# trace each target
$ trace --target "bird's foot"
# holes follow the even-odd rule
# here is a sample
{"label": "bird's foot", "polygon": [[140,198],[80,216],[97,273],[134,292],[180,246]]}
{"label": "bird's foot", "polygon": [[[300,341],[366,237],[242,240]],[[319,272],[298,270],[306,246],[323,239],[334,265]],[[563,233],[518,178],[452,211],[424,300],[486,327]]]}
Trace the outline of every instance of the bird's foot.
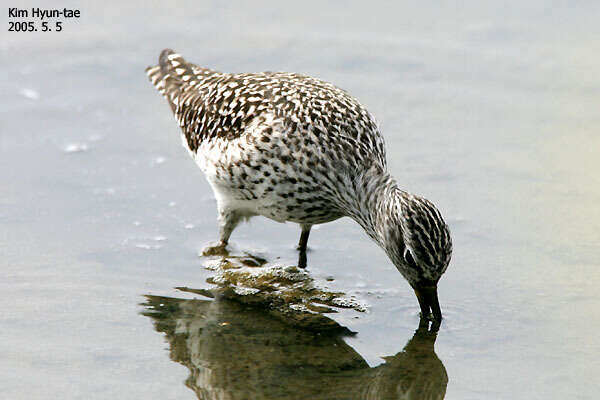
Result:
{"label": "bird's foot", "polygon": [[201,253],[202,256],[222,256],[224,257],[229,256],[229,252],[227,249],[227,243],[223,242],[220,242],[216,245],[212,246],[210,245],[204,248]]}

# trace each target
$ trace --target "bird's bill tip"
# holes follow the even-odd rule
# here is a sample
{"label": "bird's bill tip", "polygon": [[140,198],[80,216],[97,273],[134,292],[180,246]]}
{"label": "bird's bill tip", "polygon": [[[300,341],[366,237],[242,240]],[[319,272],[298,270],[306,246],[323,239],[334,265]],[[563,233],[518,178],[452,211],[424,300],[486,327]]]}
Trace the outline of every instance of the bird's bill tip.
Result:
{"label": "bird's bill tip", "polygon": [[442,320],[442,316],[441,309],[439,303],[437,291],[437,285],[422,285],[418,284],[413,286],[416,295],[421,309],[421,313],[424,318],[426,318],[433,314],[433,319],[438,322]]}

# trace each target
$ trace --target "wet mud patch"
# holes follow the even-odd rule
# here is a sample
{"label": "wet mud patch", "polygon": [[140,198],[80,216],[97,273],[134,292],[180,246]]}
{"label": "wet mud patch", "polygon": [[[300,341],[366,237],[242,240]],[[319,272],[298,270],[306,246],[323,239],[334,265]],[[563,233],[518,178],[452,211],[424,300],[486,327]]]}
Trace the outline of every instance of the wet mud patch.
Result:
{"label": "wet mud patch", "polygon": [[269,262],[263,258],[248,254],[209,258],[205,263],[205,267],[215,273],[206,280],[211,286],[207,289],[196,289],[178,286],[178,290],[193,293],[212,298],[223,298],[266,310],[271,314],[304,329],[319,330],[341,330],[350,332],[347,328],[343,328],[325,315],[337,312],[341,309],[349,309],[362,313],[368,311],[368,305],[342,292],[329,290],[325,285],[319,285],[308,271],[292,266],[286,266]]}

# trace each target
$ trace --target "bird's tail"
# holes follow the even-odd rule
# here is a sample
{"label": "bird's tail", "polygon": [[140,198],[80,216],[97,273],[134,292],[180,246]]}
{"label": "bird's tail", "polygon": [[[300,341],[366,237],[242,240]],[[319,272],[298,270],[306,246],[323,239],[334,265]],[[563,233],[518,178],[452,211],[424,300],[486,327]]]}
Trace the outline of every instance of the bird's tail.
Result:
{"label": "bird's tail", "polygon": [[159,65],[146,68],[146,73],[151,82],[160,93],[167,99],[172,110],[175,113],[177,109],[178,99],[184,87],[194,83],[196,76],[191,66],[184,60],[182,56],[170,49],[164,49],[159,56]]}

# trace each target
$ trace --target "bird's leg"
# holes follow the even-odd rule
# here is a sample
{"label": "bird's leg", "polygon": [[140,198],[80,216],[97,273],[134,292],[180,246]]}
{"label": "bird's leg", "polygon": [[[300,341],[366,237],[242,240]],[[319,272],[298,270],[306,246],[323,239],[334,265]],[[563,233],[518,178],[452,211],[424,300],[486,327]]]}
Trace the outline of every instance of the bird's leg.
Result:
{"label": "bird's leg", "polygon": [[227,245],[232,232],[239,223],[241,219],[240,214],[236,211],[225,211],[219,213],[219,218],[220,230],[219,237],[220,241],[219,244],[223,246]]}
{"label": "bird's leg", "polygon": [[302,229],[300,238],[297,249],[299,250],[299,254],[298,267],[301,268],[306,268],[307,261],[306,252],[307,248],[307,244],[310,232],[312,225],[306,224],[302,224],[300,229]]}
{"label": "bird's leg", "polygon": [[241,215],[235,210],[224,210],[219,207],[219,215],[218,219],[219,223],[219,241],[217,245],[208,247],[203,250],[202,254],[206,256],[214,255],[227,256],[228,254],[226,247],[232,232],[239,223],[241,219]]}
{"label": "bird's leg", "polygon": [[307,244],[310,232],[312,225],[307,225],[303,224],[302,223],[301,228],[302,229],[300,238],[297,249],[300,251],[304,251],[305,252],[307,248]]}

